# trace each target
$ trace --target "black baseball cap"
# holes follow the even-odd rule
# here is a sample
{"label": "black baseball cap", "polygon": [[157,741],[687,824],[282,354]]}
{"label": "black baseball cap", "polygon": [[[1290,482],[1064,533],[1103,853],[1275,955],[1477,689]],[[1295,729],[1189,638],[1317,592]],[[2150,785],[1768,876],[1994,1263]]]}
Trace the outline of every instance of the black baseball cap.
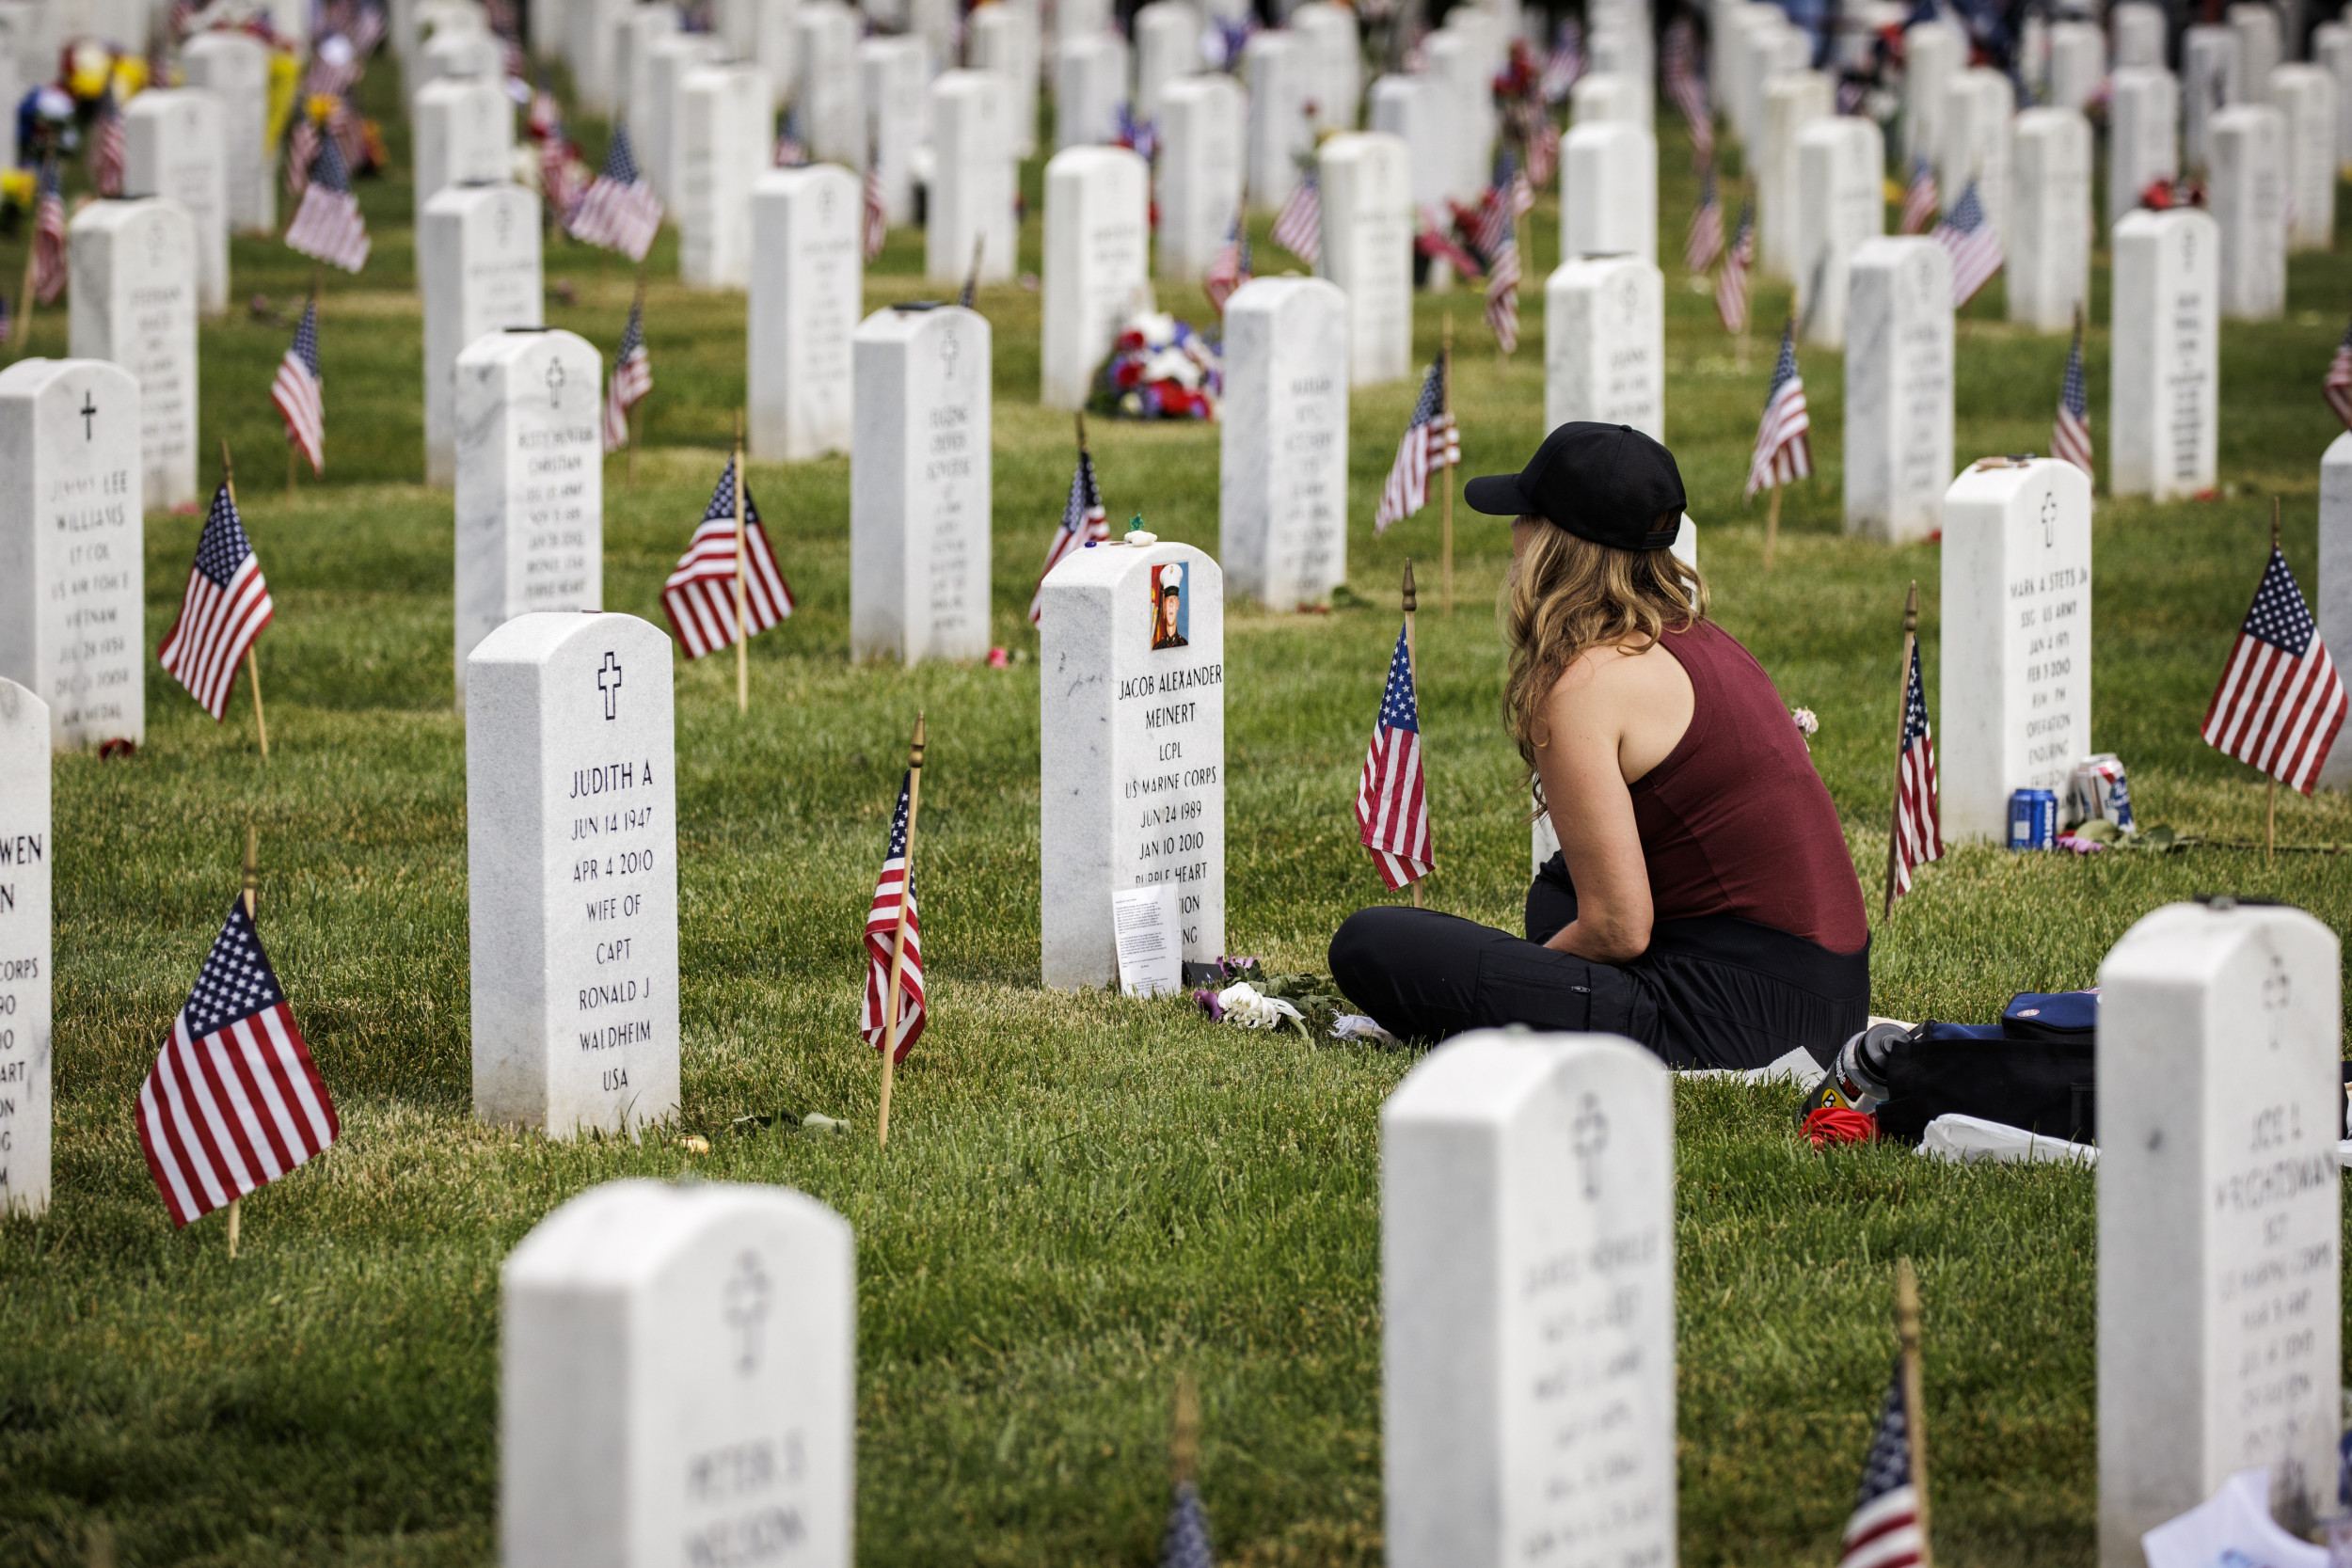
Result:
{"label": "black baseball cap", "polygon": [[[1553,429],[1520,473],[1472,478],[1463,491],[1468,506],[1480,513],[1500,515],[1537,515],[1576,536],[1623,550],[1669,548],[1677,536],[1687,498],[1675,458],[1661,443],[1629,426],[1575,420]],[[1662,532],[1652,526],[1662,515],[1670,520]]]}

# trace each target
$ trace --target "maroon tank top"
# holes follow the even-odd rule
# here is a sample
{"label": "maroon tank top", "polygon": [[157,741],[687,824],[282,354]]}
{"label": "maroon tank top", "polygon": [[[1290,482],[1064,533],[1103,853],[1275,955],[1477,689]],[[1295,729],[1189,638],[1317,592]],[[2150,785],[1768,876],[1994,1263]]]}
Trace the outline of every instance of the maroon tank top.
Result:
{"label": "maroon tank top", "polygon": [[1629,787],[1658,921],[1731,914],[1798,936],[1841,955],[1863,949],[1868,933],[1861,890],[1835,807],[1790,714],[1768,675],[1743,645],[1711,623],[1702,622],[1683,632],[1667,631],[1661,643],[1689,674],[1695,706],[1688,730],[1665,759]]}

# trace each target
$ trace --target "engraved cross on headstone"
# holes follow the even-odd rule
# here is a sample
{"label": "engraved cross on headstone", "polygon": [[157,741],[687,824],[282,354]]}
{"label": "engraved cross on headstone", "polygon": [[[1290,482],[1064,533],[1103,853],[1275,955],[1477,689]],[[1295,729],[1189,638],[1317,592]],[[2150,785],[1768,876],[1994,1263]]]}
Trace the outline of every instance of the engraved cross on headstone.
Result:
{"label": "engraved cross on headstone", "polygon": [[2274,953],[2269,958],[2269,970],[2262,983],[2262,1006],[2267,1030],[2269,1047],[2274,1053],[2281,1048],[2287,1013],[2292,1000],[2292,981],[2280,958]]}
{"label": "engraved cross on headstone", "polygon": [[564,383],[565,375],[560,360],[550,359],[548,366],[545,379],[550,394],[550,407],[561,407],[561,388]]}
{"label": "engraved cross on headstone", "polygon": [[951,328],[942,334],[940,352],[946,379],[953,379],[957,358],[961,351],[957,333]]}
{"label": "engraved cross on headstone", "polygon": [[2043,529],[2045,548],[2054,547],[2055,540],[2055,521],[2059,508],[2054,490],[2045,494],[2042,504],[2040,519]]}
{"label": "engraved cross on headstone", "polygon": [[86,391],[84,407],[78,411],[85,420],[86,431],[86,443],[92,438],[93,431],[92,421],[97,411],[94,404],[94,400],[90,392]]}
{"label": "engraved cross on headstone", "polygon": [[604,717],[609,721],[616,719],[617,697],[623,683],[622,667],[615,654],[609,650],[605,653],[603,662],[596,673],[596,685],[604,699]]}
{"label": "engraved cross on headstone", "polygon": [[1607,1148],[1609,1134],[1608,1120],[1596,1095],[1588,1092],[1582,1095],[1579,1111],[1571,1125],[1574,1151],[1579,1162],[1585,1199],[1592,1200],[1598,1196],[1599,1157]]}
{"label": "engraved cross on headstone", "polygon": [[769,1308],[771,1285],[755,1252],[741,1252],[723,1291],[724,1319],[740,1337],[736,1360],[737,1372],[749,1377],[757,1368],[760,1351],[760,1331]]}

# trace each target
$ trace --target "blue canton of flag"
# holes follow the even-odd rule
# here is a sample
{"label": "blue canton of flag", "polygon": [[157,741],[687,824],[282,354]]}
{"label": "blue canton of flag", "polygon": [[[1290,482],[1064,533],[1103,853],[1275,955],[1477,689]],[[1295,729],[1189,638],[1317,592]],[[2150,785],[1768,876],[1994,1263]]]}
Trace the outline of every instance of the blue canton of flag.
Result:
{"label": "blue canton of flag", "polygon": [[1369,849],[1387,886],[1392,890],[1427,877],[1435,863],[1408,639],[1402,626],[1392,657],[1375,732],[1367,756],[1356,806],[1360,843]]}
{"label": "blue canton of flag", "polygon": [[1911,1469],[1908,1421],[1901,1369],[1899,1365],[1884,1397],[1880,1417],[1857,1492],[1855,1505],[1844,1533],[1840,1568],[1902,1568],[1920,1562],[1926,1541],[1918,1520],[1917,1495]]}

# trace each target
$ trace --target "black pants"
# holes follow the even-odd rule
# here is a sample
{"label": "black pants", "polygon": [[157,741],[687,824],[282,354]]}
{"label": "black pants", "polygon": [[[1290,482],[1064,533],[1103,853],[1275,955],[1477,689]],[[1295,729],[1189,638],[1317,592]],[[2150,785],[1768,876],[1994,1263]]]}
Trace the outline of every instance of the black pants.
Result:
{"label": "black pants", "polygon": [[1614,1032],[1646,1046],[1671,1067],[1754,1069],[1803,1048],[1823,1064],[1868,1015],[1868,950],[1843,956],[1785,932],[1730,915],[1658,923],[1647,952],[1624,966],[1594,962],[1540,945],[1576,918],[1576,895],[1561,856],[1545,863],[1527,895],[1525,941],[1453,915],[1392,905],[1362,910],[1345,921],[1331,942],[1328,963],[1342,991],[1400,1039],[1426,1043],[1476,1028],[1519,1023],[1545,1030]]}

